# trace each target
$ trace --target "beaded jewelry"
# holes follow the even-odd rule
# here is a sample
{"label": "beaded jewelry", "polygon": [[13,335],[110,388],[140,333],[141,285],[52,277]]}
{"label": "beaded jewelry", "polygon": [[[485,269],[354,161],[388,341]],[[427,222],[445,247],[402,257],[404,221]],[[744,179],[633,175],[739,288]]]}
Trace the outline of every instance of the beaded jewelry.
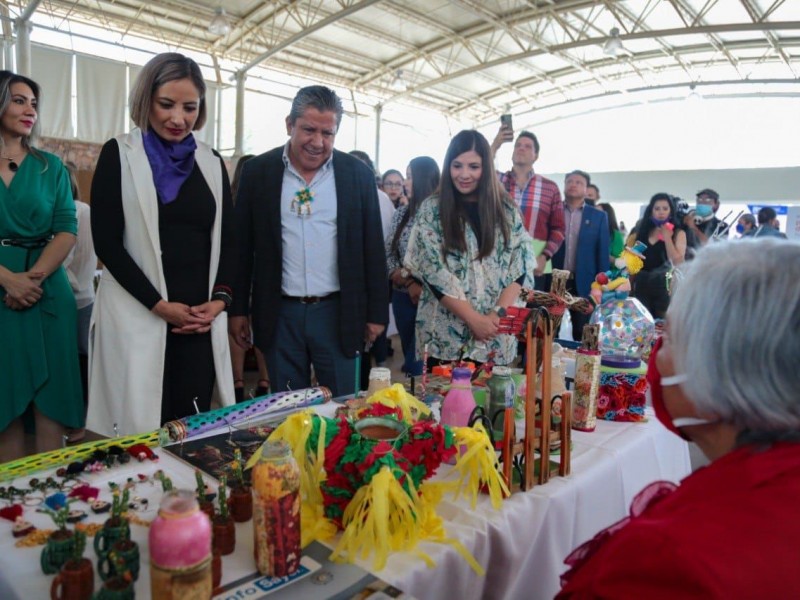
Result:
{"label": "beaded jewelry", "polygon": [[314,199],[314,194],[308,186],[296,191],[294,195],[295,196],[291,204],[291,210],[296,210],[299,217],[302,217],[304,213],[310,216],[311,214],[311,205]]}

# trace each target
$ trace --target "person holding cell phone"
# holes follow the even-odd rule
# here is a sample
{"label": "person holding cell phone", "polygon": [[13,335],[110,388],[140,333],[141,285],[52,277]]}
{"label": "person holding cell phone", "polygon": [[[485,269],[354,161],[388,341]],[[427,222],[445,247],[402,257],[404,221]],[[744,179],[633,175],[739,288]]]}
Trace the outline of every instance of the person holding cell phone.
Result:
{"label": "person holding cell phone", "polygon": [[[512,156],[512,169],[506,172],[496,172],[503,187],[521,211],[525,227],[534,240],[534,251],[536,255],[535,278],[535,288],[541,290],[550,290],[551,259],[563,243],[565,235],[564,208],[560,191],[556,183],[534,172],[533,166],[539,156],[540,146],[537,137],[529,131],[521,131],[516,139]],[[502,115],[500,128],[491,146],[493,158],[502,144],[515,139],[510,115]]]}

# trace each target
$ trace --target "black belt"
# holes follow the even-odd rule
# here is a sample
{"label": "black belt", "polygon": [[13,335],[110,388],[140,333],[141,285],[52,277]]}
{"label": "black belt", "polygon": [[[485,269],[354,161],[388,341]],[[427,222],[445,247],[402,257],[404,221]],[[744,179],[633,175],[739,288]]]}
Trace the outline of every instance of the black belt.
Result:
{"label": "black belt", "polygon": [[18,247],[26,249],[36,249],[45,247],[53,238],[53,236],[48,236],[48,237],[32,239],[30,238],[14,238],[0,239],[0,247]]}
{"label": "black belt", "polygon": [[298,302],[302,304],[315,304],[336,298],[339,294],[339,292],[334,292],[324,296],[301,296],[303,297],[296,296],[282,295],[282,298],[289,301]]}

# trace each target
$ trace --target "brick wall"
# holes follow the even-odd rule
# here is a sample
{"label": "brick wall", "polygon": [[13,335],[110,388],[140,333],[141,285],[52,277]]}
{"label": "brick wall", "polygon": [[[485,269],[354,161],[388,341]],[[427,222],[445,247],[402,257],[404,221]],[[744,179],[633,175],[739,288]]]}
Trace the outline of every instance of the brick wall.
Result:
{"label": "brick wall", "polygon": [[[64,161],[74,163],[77,167],[78,185],[80,189],[81,199],[87,203],[91,202],[90,194],[91,182],[98,157],[102,148],[103,144],[51,138],[40,138],[35,146],[58,156]],[[226,158],[225,163],[231,178],[233,173],[232,162]]]}

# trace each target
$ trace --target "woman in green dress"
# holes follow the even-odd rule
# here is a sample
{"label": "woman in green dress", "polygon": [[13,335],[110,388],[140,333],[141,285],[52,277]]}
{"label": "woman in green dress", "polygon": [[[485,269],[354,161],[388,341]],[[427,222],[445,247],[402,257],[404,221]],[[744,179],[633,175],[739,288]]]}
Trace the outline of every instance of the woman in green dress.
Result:
{"label": "woman in green dress", "polygon": [[76,214],[68,175],[61,161],[54,155],[36,149],[30,144],[36,130],[39,86],[28,78],[4,70],[0,74],[0,195],[0,327],[4,339],[0,347],[0,463],[24,456],[24,425],[35,424],[37,452],[60,448],[65,427],[81,427],[84,421],[78,360],[74,349],[76,345],[76,304],[62,263],[75,242],[77,230]]}

